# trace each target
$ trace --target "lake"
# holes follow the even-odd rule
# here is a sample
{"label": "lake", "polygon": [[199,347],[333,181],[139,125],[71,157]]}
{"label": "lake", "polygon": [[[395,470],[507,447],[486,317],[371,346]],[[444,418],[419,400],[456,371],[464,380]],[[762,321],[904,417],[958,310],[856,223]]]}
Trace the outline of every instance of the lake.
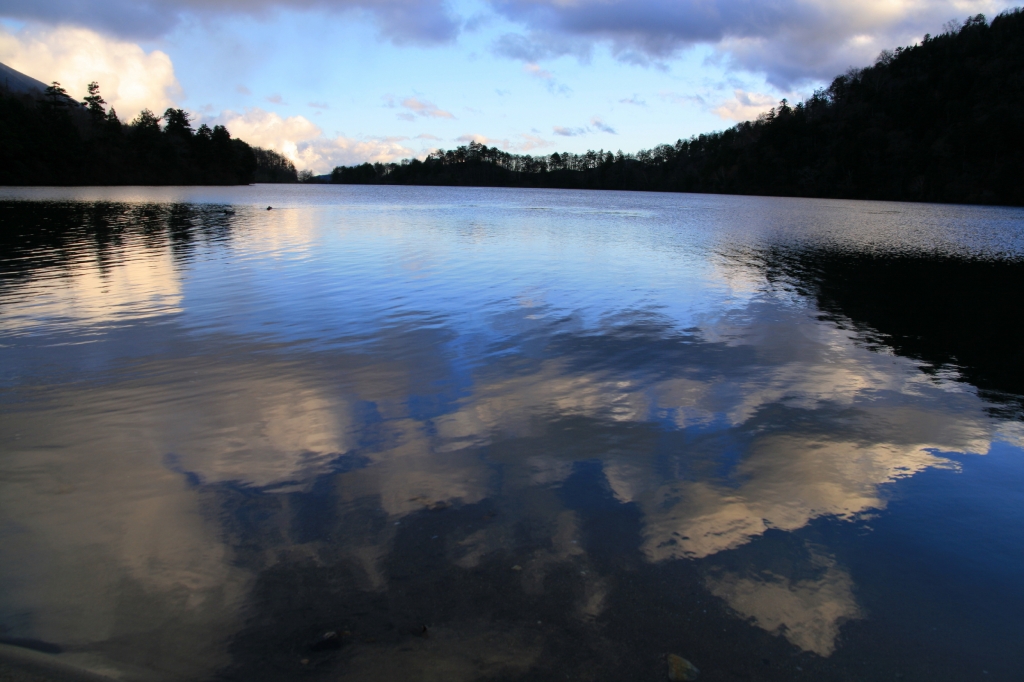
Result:
{"label": "lake", "polygon": [[707,195],[458,188],[265,185],[233,188],[0,188],[0,642],[115,677],[144,680],[665,680],[678,655],[700,669],[700,680],[1011,680],[1024,671],[1024,357],[1018,329],[1024,308],[1024,209]]}

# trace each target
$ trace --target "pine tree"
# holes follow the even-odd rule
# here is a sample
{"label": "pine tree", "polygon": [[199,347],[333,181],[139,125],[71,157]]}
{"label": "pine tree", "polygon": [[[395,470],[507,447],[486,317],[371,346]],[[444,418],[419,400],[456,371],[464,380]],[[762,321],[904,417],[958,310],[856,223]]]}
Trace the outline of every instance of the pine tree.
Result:
{"label": "pine tree", "polygon": [[66,109],[73,100],[69,97],[66,90],[57,81],[53,81],[46,89],[44,93],[44,102],[49,106],[52,111]]}
{"label": "pine tree", "polygon": [[104,105],[107,103],[99,93],[99,87],[97,82],[93,81],[87,85],[88,95],[84,98],[83,103],[86,107],[94,124],[97,124],[103,121],[106,115]]}

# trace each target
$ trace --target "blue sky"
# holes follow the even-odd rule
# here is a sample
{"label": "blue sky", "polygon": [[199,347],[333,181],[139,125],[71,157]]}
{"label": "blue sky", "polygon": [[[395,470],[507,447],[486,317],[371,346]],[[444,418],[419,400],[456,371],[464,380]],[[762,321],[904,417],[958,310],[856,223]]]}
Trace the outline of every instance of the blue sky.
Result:
{"label": "blue sky", "polygon": [[420,156],[437,147],[450,148],[474,139],[512,151],[536,154],[597,149],[633,151],[731,125],[763,111],[781,98],[800,99],[848,67],[868,65],[881,49],[916,42],[925,32],[940,33],[944,23],[981,12],[991,17],[1011,4],[985,0],[456,0],[8,0],[0,10],[0,61],[45,82],[57,79],[76,95],[93,78],[125,119],[143,107],[183,106],[202,121],[225,123],[236,137],[286,153],[300,167],[324,173],[337,164]]}

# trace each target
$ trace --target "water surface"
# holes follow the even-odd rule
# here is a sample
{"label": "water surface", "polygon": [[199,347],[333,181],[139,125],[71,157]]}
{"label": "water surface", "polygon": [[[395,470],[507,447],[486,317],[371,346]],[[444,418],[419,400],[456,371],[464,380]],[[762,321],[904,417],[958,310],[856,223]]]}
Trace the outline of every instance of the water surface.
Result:
{"label": "water surface", "polygon": [[0,198],[0,641],[52,651],[73,664],[130,678],[237,680],[661,680],[669,652],[692,660],[705,680],[1010,680],[1022,670],[1024,361],[1016,333],[1024,303],[1024,213],[1021,209],[669,194],[417,187],[257,186],[235,188],[1,189]]}

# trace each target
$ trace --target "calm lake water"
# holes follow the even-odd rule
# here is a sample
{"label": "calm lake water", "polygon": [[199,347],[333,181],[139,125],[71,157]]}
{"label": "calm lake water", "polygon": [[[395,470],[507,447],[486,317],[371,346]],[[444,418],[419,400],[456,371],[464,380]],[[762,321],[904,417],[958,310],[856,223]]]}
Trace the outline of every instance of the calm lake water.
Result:
{"label": "calm lake water", "polygon": [[415,187],[256,186],[236,188],[2,189],[0,198],[0,642],[55,652],[60,661],[133,679],[268,680],[666,680],[669,653],[691,660],[705,680],[1019,680],[1024,673],[1024,358],[1018,329],[1024,304],[1024,209],[669,194]]}

